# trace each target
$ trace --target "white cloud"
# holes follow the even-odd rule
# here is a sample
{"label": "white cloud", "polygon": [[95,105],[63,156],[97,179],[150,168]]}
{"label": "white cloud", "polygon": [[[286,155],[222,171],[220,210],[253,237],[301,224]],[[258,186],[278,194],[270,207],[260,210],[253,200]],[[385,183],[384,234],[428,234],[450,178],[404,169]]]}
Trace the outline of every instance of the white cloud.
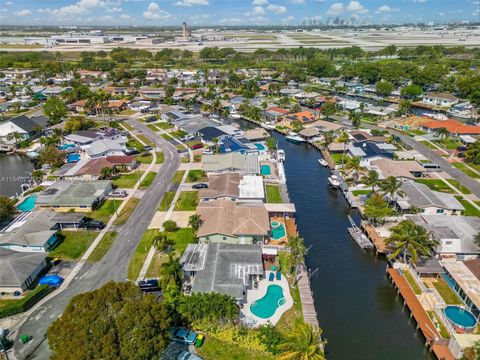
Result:
{"label": "white cloud", "polygon": [[236,24],[243,22],[243,20],[238,18],[224,18],[219,21],[219,23],[225,24],[223,23],[238,23]]}
{"label": "white cloud", "polygon": [[268,0],[253,0],[252,3],[252,5],[264,5],[268,4]]}
{"label": "white cloud", "polygon": [[267,10],[268,10],[277,14],[283,14],[287,12],[287,8],[284,6],[271,4],[267,6]]}
{"label": "white cloud", "polygon": [[331,5],[326,14],[332,16],[339,15],[345,12],[344,4],[340,2],[336,2]]}
{"label": "white cloud", "polygon": [[413,0],[414,3],[423,3],[427,2],[427,0]]}
{"label": "white cloud", "polygon": [[301,4],[305,3],[305,0],[291,0],[289,1],[293,4]]}
{"label": "white cloud", "polygon": [[347,7],[347,11],[352,12],[361,13],[365,13],[369,11],[358,1],[353,0],[351,0]]}
{"label": "white cloud", "polygon": [[76,18],[80,15],[87,13],[90,10],[97,7],[105,7],[106,3],[100,0],[81,0],[74,4],[55,9],[51,9],[47,8],[37,10],[41,13],[49,13],[63,19],[66,18],[71,18],[75,17]]}
{"label": "white cloud", "polygon": [[13,2],[12,1],[8,1],[4,3],[6,4],[4,5],[8,6],[13,5]]}
{"label": "white cloud", "polygon": [[200,15],[196,15],[190,16],[190,19],[193,20],[207,19],[211,16],[208,14],[198,14]]}
{"label": "white cloud", "polygon": [[171,16],[170,15],[169,13],[163,10],[161,10],[158,4],[154,2],[151,2],[148,6],[147,11],[143,12],[143,17],[146,19],[150,20],[165,19]]}
{"label": "white cloud", "polygon": [[398,8],[394,8],[387,5],[382,5],[384,6],[380,6],[377,10],[376,13],[385,13],[394,12],[398,12],[399,10]]}
{"label": "white cloud", "polygon": [[255,6],[251,11],[245,13],[244,16],[248,16],[246,17],[253,16],[264,15],[265,13],[265,11],[263,7],[259,6]]}
{"label": "white cloud", "polygon": [[289,16],[287,17],[282,19],[283,22],[288,22],[294,20],[294,17],[293,16]]}
{"label": "white cloud", "polygon": [[14,12],[14,15],[19,16],[27,16],[32,14],[31,10],[25,9],[22,10]]}
{"label": "white cloud", "polygon": [[209,5],[209,0],[181,0],[174,3],[174,5],[178,6],[182,6],[189,7],[199,5]]}
{"label": "white cloud", "polygon": [[108,8],[107,11],[110,12],[120,12],[124,10],[120,7],[110,7],[112,8]]}
{"label": "white cloud", "polygon": [[126,14],[121,14],[120,17],[122,19],[130,19],[131,18],[130,15]]}
{"label": "white cloud", "polygon": [[103,21],[112,21],[113,19],[114,18],[110,15],[103,15],[105,16],[101,16],[99,19]]}

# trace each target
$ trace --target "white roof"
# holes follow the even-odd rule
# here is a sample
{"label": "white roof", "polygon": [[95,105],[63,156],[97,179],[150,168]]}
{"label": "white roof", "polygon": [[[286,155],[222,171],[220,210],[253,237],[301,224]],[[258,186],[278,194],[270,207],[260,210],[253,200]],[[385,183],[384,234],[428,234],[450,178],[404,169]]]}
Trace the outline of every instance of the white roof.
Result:
{"label": "white roof", "polygon": [[278,253],[277,249],[273,248],[270,248],[262,247],[262,254],[267,255],[277,255]]}
{"label": "white roof", "polygon": [[263,179],[261,176],[251,175],[244,175],[242,180],[240,180],[239,189],[239,198],[247,199],[250,198],[256,198],[254,199],[262,198],[262,200],[265,196],[264,192]]}
{"label": "white roof", "polygon": [[293,213],[291,212],[296,212],[295,205],[292,203],[267,203],[263,205],[265,205],[265,209],[269,212],[288,212]]}
{"label": "white roof", "polygon": [[476,142],[476,139],[469,135],[460,135],[459,137],[462,141],[466,143],[471,144]]}
{"label": "white roof", "polygon": [[442,261],[441,264],[448,272],[467,295],[476,307],[480,309],[480,281],[468,268],[463,262],[459,261]]}

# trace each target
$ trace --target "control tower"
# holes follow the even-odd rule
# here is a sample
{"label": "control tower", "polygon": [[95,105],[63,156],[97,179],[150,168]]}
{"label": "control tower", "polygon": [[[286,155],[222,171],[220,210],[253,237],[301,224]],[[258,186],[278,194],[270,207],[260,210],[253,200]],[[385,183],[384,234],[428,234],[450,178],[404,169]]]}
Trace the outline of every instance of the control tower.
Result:
{"label": "control tower", "polygon": [[182,24],[182,35],[184,39],[188,36],[188,33],[187,24],[188,23],[184,22]]}

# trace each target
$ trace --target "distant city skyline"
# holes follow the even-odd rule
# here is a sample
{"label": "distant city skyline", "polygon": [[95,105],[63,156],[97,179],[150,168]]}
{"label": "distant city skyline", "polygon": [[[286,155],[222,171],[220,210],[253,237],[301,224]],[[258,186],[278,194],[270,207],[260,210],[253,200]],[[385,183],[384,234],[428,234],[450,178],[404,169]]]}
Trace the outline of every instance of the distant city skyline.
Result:
{"label": "distant city skyline", "polygon": [[338,18],[350,23],[360,24],[365,23],[404,23],[464,21],[480,22],[480,0],[371,0],[367,1],[303,0],[178,0],[36,0],[3,0],[0,6],[0,23],[7,25],[124,25],[157,26],[181,25],[184,21],[191,25],[302,25],[310,25],[331,24]]}

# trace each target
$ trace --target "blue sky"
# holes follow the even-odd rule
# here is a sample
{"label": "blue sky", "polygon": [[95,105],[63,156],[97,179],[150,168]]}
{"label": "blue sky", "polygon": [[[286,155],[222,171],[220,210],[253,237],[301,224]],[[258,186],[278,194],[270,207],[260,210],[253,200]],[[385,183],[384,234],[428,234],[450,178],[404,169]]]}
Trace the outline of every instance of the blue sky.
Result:
{"label": "blue sky", "polygon": [[354,18],[360,23],[397,23],[430,21],[443,22],[456,20],[480,21],[480,0],[350,0],[344,1],[332,0],[157,0],[0,0],[0,23],[26,25],[32,24],[67,25],[147,25],[151,26],[178,25],[183,21],[196,25],[233,25],[254,24],[258,25],[279,24],[300,24],[305,20],[313,19],[323,21],[331,17]]}

